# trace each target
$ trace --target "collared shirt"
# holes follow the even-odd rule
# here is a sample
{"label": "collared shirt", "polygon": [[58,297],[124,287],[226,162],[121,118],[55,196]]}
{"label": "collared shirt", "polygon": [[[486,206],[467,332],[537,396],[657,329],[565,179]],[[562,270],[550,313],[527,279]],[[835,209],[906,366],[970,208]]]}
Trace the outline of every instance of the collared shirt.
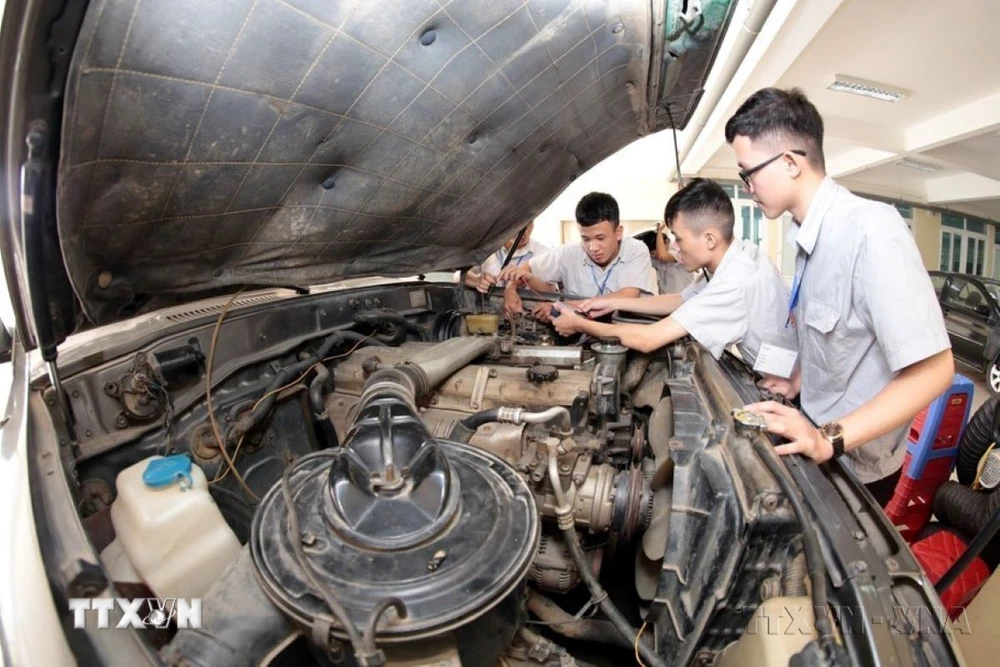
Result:
{"label": "collared shirt", "polygon": [[678,261],[668,262],[664,262],[651,256],[651,262],[657,277],[658,288],[660,294],[674,294],[682,292],[686,287],[690,286],[694,279],[693,273],[688,272]]}
{"label": "collared shirt", "polygon": [[[802,284],[794,314],[797,324],[802,378],[801,404],[806,414],[819,424],[842,418],[874,398],[903,369],[951,347],[940,307],[915,242],[900,215],[892,206],[858,197],[827,177],[819,187],[800,226],[791,226],[788,237],[790,245],[797,245],[796,274]],[[866,484],[893,474],[903,464],[908,424],[848,452],[843,461]]]}
{"label": "collared shirt", "polygon": [[613,293],[632,286],[652,295],[655,288],[648,247],[643,242],[626,236],[621,242],[618,254],[606,267],[598,267],[588,256],[581,243],[570,243],[530,259],[531,272],[538,278],[549,283],[561,282],[566,293],[583,298],[589,298]]}
{"label": "collared shirt", "polygon": [[685,302],[670,316],[717,359],[728,345],[735,344],[744,360],[752,367],[763,342],[781,343],[794,350],[796,345],[794,330],[785,328],[789,295],[788,287],[769,258],[754,245],[735,238],[709,281],[702,271],[694,282],[681,292]]}
{"label": "collared shirt", "polygon": [[[549,247],[533,239],[529,239],[525,246],[514,251],[513,256],[508,266],[515,266],[520,265],[535,256],[543,254],[549,251]],[[500,248],[485,259],[481,265],[481,270],[484,274],[488,273],[494,275],[498,275],[502,264],[508,253],[506,249]]]}

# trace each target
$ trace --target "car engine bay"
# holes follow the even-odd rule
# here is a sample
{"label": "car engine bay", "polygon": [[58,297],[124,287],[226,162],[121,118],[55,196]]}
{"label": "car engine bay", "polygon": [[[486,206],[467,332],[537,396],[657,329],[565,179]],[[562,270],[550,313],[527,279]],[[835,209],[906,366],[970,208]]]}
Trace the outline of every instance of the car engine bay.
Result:
{"label": "car engine bay", "polygon": [[[462,293],[452,285],[413,282],[283,298],[279,290],[156,313],[135,326],[130,351],[103,348],[99,336],[64,355],[70,372],[64,382],[79,439],[59,449],[73,496],[107,579],[116,589],[155,598],[201,597],[202,628],[170,628],[146,637],[167,664],[242,665],[310,661],[319,664],[549,665],[594,664],[782,664],[817,636],[811,622],[798,634],[747,632],[756,622],[780,622],[793,608],[812,611],[801,530],[777,482],[729,415],[744,403],[735,388],[756,392],[753,373],[733,356],[717,362],[688,340],[647,355],[630,352],[615,340],[566,341],[535,321],[504,322],[462,307]],[[225,523],[194,530],[210,510],[199,509],[187,526],[163,531],[163,516],[125,522],[126,472],[180,456],[189,456],[195,488],[206,490]],[[153,583],[166,567],[178,569],[176,580],[192,585],[197,573],[214,573],[196,595]],[[159,561],[143,570],[134,552],[163,543]],[[146,499],[129,516],[153,514],[155,501]]]}

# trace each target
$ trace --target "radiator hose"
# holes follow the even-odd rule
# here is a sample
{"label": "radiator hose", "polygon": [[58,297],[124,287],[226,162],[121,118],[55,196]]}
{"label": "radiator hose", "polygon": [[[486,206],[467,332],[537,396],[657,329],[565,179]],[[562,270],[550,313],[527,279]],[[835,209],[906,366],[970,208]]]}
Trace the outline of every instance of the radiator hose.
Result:
{"label": "radiator hose", "polygon": [[1000,411],[996,408],[1000,400],[1000,395],[989,399],[976,411],[970,419],[961,438],[958,449],[956,465],[956,470],[959,482],[966,486],[971,486],[976,477],[979,463],[982,457],[991,444],[1000,438]]}

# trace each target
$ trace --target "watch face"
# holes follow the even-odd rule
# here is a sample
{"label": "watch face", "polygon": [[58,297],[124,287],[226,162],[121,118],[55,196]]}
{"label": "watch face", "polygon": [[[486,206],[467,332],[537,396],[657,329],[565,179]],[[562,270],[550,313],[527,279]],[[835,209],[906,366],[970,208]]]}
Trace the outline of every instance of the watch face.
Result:
{"label": "watch face", "polygon": [[821,428],[822,432],[826,437],[833,439],[842,437],[842,427],[839,423],[833,422],[825,423]]}

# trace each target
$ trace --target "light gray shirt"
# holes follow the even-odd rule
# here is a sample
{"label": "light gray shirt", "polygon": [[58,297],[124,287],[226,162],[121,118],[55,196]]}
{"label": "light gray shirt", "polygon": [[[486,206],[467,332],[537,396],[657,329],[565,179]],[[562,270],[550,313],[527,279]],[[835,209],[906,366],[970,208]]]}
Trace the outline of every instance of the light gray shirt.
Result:
{"label": "light gray shirt", "polygon": [[[874,398],[903,369],[951,347],[942,313],[913,237],[893,206],[857,197],[828,177],[821,183],[800,226],[791,226],[787,241],[797,247],[796,276],[801,276],[800,293],[795,311],[800,349],[802,410],[818,424],[842,418]],[[903,463],[909,424],[848,452],[842,461],[866,484],[895,473]]]}
{"label": "light gray shirt", "polygon": [[632,286],[652,295],[655,288],[649,251],[645,243],[626,236],[622,240],[617,256],[604,268],[597,266],[588,256],[581,243],[569,243],[529,260],[532,273],[541,280],[551,283],[560,282],[568,294],[589,298],[613,293]]}
{"label": "light gray shirt", "polygon": [[785,327],[789,295],[788,287],[769,258],[754,245],[736,238],[731,244],[710,280],[703,273],[681,293],[685,302],[670,316],[717,359],[728,345],[735,344],[745,362],[753,366],[763,342],[772,342],[794,350],[797,344],[793,327]]}
{"label": "light gray shirt", "polygon": [[692,283],[694,278],[693,274],[689,272],[678,261],[670,262],[664,262],[651,256],[651,263],[656,273],[659,291],[660,294],[676,294],[681,292]]}
{"label": "light gray shirt", "polygon": [[[533,239],[529,239],[527,243],[523,248],[519,248],[515,250],[508,266],[518,266],[535,256],[543,254],[549,251],[549,247]],[[500,248],[485,259],[481,265],[481,270],[484,274],[487,273],[494,275],[499,275],[500,268],[508,253],[504,248]]]}

